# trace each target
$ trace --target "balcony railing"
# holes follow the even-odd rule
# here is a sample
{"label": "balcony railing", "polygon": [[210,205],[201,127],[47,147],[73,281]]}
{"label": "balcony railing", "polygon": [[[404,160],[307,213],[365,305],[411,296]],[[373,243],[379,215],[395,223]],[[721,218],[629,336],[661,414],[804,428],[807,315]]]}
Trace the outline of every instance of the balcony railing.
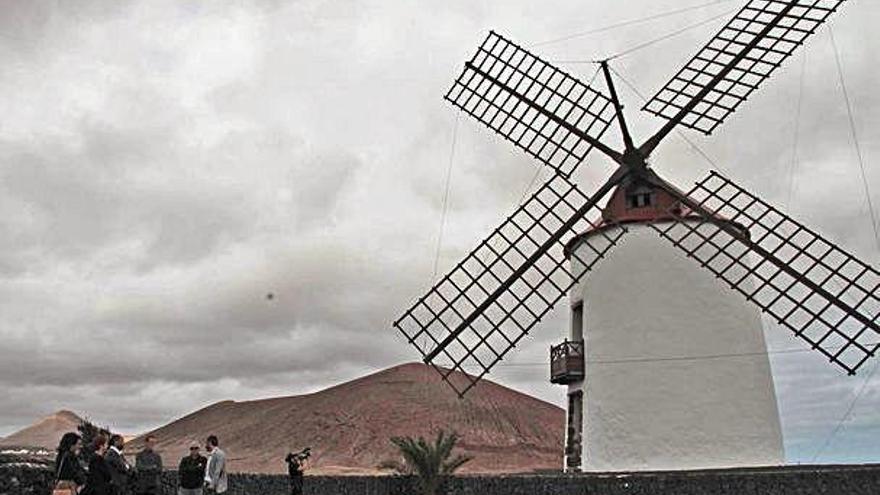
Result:
{"label": "balcony railing", "polygon": [[555,384],[569,384],[584,379],[584,341],[570,341],[566,340],[557,346],[552,346],[550,350],[550,362],[551,366],[550,381]]}

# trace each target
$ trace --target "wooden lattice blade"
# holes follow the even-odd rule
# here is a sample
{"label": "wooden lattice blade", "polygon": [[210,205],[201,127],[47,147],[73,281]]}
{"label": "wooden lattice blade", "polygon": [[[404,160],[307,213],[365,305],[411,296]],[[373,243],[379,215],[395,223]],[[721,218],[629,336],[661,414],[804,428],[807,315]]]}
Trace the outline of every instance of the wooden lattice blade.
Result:
{"label": "wooden lattice blade", "polygon": [[661,235],[713,273],[834,363],[852,375],[870,357],[875,355],[880,345],[880,328],[876,322],[880,313],[880,273],[871,267],[714,171],[685,195],[675,191],[683,200],[668,212],[673,221],[659,221],[651,224]]}
{"label": "wooden lattice blade", "polygon": [[[669,120],[681,118],[680,124],[709,134],[732,113],[846,0],[751,0],[646,104],[642,109]],[[692,108],[683,112],[694,100],[698,100]]]}
{"label": "wooden lattice blade", "polygon": [[[592,236],[586,245],[592,249],[572,260],[578,272],[573,272],[563,253],[564,244],[575,235],[595,227],[599,220],[597,203],[614,185],[603,186],[594,199],[587,197],[570,181],[557,174],[547,182],[394,323],[425,360],[436,367],[459,395],[463,395],[513,348],[553,307],[583,275],[618,241],[624,230],[614,226],[602,230],[602,235]],[[464,371],[466,380],[450,378],[454,371]]]}
{"label": "wooden lattice blade", "polygon": [[584,136],[598,140],[615,119],[614,105],[608,97],[495,33],[491,31],[445,96],[447,100],[540,161],[566,177],[583,161],[594,146]]}

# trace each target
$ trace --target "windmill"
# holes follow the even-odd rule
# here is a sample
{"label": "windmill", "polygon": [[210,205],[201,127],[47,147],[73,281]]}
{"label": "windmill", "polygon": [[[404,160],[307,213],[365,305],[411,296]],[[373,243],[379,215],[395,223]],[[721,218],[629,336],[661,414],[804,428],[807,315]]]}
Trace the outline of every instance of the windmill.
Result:
{"label": "windmill", "polygon": [[[758,311],[769,316],[851,376],[877,351],[880,273],[722,175],[712,172],[686,193],[662,178],[647,164],[652,151],[679,125],[710,135],[846,0],[750,0],[642,109],[666,121],[656,133],[637,146],[629,131],[607,61],[600,63],[608,93],[590,87],[493,31],[487,36],[445,97],[448,101],[553,170],[553,176],[393,324],[461,397],[497,365],[566,294],[572,299],[572,340],[551,349],[553,382],[568,384],[569,400],[565,463],[568,469],[580,469],[583,454],[587,469],[686,468],[783,462],[775,398]],[[746,349],[742,354],[756,358],[731,369],[711,360],[635,373],[629,368],[590,367],[592,352],[621,355],[644,351],[661,340],[665,348],[681,346],[680,354],[690,351],[694,339],[698,351]],[[577,187],[570,175],[596,149],[618,165],[609,178],[589,195]],[[620,152],[601,139],[612,125],[618,128],[624,147]],[[654,318],[660,302],[681,301],[672,317]],[[632,278],[657,267],[665,268],[666,278]],[[647,327],[632,333],[633,320]]]}

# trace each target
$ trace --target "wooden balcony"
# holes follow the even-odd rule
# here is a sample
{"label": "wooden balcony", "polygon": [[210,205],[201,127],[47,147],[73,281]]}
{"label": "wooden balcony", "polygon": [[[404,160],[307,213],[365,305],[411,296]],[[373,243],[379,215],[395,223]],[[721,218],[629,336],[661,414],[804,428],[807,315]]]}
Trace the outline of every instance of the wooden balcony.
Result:
{"label": "wooden balcony", "polygon": [[552,346],[550,350],[550,381],[554,384],[561,384],[566,385],[578,381],[583,380],[585,375],[584,360],[584,341],[570,341],[566,340],[557,346]]}

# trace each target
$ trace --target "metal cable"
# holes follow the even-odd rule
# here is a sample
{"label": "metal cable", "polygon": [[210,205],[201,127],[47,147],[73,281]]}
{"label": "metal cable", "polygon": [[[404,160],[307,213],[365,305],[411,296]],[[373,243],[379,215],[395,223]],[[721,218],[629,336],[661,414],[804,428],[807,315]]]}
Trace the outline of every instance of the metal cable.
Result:
{"label": "metal cable", "polygon": [[798,152],[800,137],[800,125],[801,119],[805,77],[807,58],[807,50],[802,51],[802,61],[795,117],[792,148],[792,158],[788,168],[788,185],[785,206],[790,212],[792,205],[792,198],[794,187],[794,173],[799,164],[799,156]]}
{"label": "metal cable", "polygon": [[[674,130],[678,136],[684,141],[708,163],[713,169],[721,171],[728,175],[731,175],[728,170],[716,161],[701,148],[689,138],[679,129]],[[646,95],[640,91],[617,69],[609,65],[610,70],[621,80],[628,89],[645,102],[647,101]]]}
{"label": "metal cable", "polygon": [[[598,364],[648,363],[659,362],[692,361],[707,360],[727,358],[763,356],[789,354],[810,353],[815,352],[810,348],[803,348],[801,349],[785,349],[773,351],[762,351],[735,353],[727,353],[700,355],[692,355],[657,357],[637,357],[614,359],[593,359],[585,360],[585,363]],[[547,366],[546,362],[542,363],[501,363],[496,366],[512,367],[521,366]],[[836,346],[837,350],[844,346]]]}
{"label": "metal cable", "polygon": [[862,396],[875,372],[879,368],[880,360],[875,362],[875,363],[871,371],[862,383],[853,399],[850,403],[845,412],[838,421],[835,427],[827,437],[821,446],[814,454],[811,459],[811,463],[814,463],[830,444],[833,439],[839,432],[842,429],[845,422],[853,411],[856,404]]}
{"label": "metal cable", "polygon": [[715,21],[723,17],[726,17],[739,9],[737,8],[727,10],[722,13],[700,22],[693,24],[672,32],[666,35],[641,43],[630,48],[608,57],[608,60],[616,59],[653,45],[680,35],[697,28]]}
{"label": "metal cable", "polygon": [[573,39],[632,25],[648,22],[654,20],[672,16],[679,14],[701,9],[729,1],[731,0],[715,0],[703,4],[687,7],[632,20],[617,23],[561,37],[532,44],[528,47],[534,47],[566,41]]}
{"label": "metal cable", "polygon": [[[536,171],[532,178],[524,190],[522,195],[518,203],[519,206],[523,205],[533,187],[544,170],[544,168],[539,166]],[[596,70],[589,80],[586,86],[592,86],[601,71],[601,68],[597,68]]]}
{"label": "metal cable", "polygon": [[[852,138],[858,159],[860,172],[869,209],[877,248],[880,252],[880,236],[878,232],[877,222],[864,165],[863,158],[858,137],[850,99],[847,89],[839,49],[834,36],[832,28],[828,27],[830,40],[834,51],[839,81],[847,110]],[[819,448],[812,457],[811,462],[815,462],[821,454],[823,454],[833,439],[841,430],[866,390],[869,383],[880,366],[880,360],[878,360],[863,381],[844,413],[840,418],[833,429]]]}
{"label": "metal cable", "polygon": [[739,8],[733,8],[707,19],[687,26],[654,39],[644,42],[602,59],[576,60],[553,60],[557,63],[579,64],[592,63],[598,63],[602,61],[608,61],[613,60],[643,49],[663,41],[676,37],[689,31],[710,23],[724,17],[729,16]]}
{"label": "metal cable", "polygon": [[876,215],[871,196],[868,180],[866,175],[862,151],[858,137],[851,102],[845,81],[840,54],[832,29],[829,24],[828,29],[832,46],[834,50],[839,80],[846,106],[850,128],[854,146],[858,160],[860,173],[869,210],[877,249],[880,251],[880,233],[878,233],[878,225]]}
{"label": "metal cable", "polygon": [[[539,165],[532,177],[530,181],[525,188],[516,206],[522,206],[525,202],[535,183],[544,171],[544,166]],[[598,67],[588,82],[586,86],[592,86],[602,69]],[[482,260],[485,265],[492,251],[491,250],[486,252]],[[493,247],[497,247],[498,238],[493,245]]]}
{"label": "metal cable", "polygon": [[[428,285],[431,286],[436,279],[439,264],[439,260],[443,239],[448,208],[448,202],[451,186],[451,178],[457,141],[457,131],[461,113],[457,112],[454,121],[449,155],[447,167],[439,230],[437,240],[431,280]],[[430,370],[429,365],[425,362],[424,375],[420,389],[422,395],[423,401],[427,401],[428,395],[430,391],[428,387]],[[427,334],[423,338],[423,349],[427,344]]]}
{"label": "metal cable", "polygon": [[441,214],[440,224],[435,251],[435,258],[433,264],[431,283],[436,279],[440,254],[444,232],[448,208],[448,200],[450,191],[452,168],[453,168],[454,156],[457,140],[457,130],[460,117],[460,111],[456,116],[453,127],[450,151],[447,168]]}

